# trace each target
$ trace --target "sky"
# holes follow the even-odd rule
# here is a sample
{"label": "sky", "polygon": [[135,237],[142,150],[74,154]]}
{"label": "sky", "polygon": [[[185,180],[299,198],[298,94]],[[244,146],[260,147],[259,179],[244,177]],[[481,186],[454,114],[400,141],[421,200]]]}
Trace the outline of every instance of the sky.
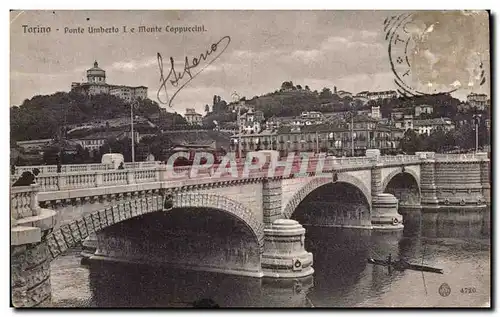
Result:
{"label": "sky", "polygon": [[[225,35],[231,38],[226,50],[209,65],[205,60],[191,70],[192,74],[204,68],[202,72],[183,87],[165,108],[184,114],[186,108],[194,108],[202,114],[206,104],[211,104],[215,94],[230,102],[233,91],[247,98],[278,90],[284,80],[319,90],[325,87],[352,92],[390,90],[396,89],[384,27],[384,19],[406,12],[372,11],[12,11],[10,27],[11,37],[10,106],[18,105],[36,95],[70,90],[71,83],[86,81],[85,69],[92,68],[95,59],[106,72],[107,83],[134,86],[147,85],[149,98],[158,102],[157,94],[160,88],[160,74],[157,57],[159,52],[163,59],[165,78],[170,70],[170,57],[174,58],[176,71],[182,73],[186,56],[191,61],[207,51]],[[456,87],[460,89],[453,95],[463,100],[469,92],[490,93],[488,15],[484,12],[457,12],[415,12],[407,29],[413,37],[408,55],[414,75],[408,85],[425,92],[437,92]],[[204,26],[205,32],[175,34],[165,32],[165,27],[190,26]],[[117,27],[121,32],[108,34],[88,34],[88,27]],[[130,29],[142,26],[162,26],[162,32],[150,33],[130,33]],[[28,33],[22,25],[51,27],[51,33]],[[174,88],[168,81],[166,86],[169,99],[187,80],[187,73]],[[65,28],[84,28],[84,34],[63,33]],[[485,70],[486,83],[480,87],[480,62]],[[160,99],[166,101],[165,89],[160,89]],[[123,33],[123,26],[127,27],[129,33]],[[225,45],[220,44],[217,55]]]}

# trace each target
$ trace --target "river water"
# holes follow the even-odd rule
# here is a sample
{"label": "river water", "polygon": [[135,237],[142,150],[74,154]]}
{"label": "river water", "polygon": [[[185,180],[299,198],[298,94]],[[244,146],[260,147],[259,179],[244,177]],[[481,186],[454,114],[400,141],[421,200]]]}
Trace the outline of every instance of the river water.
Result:
{"label": "river water", "polygon": [[[405,217],[405,229],[397,233],[352,229],[306,227],[306,249],[313,253],[315,274],[306,279],[281,280],[246,278],[210,273],[181,271],[135,264],[94,263],[89,267],[80,266],[79,249],[71,250],[54,261],[51,266],[53,305],[59,307],[188,307],[190,302],[209,297],[222,307],[479,307],[489,306],[491,273],[490,264],[490,222],[482,218],[482,212],[459,211],[460,218],[429,221],[418,212]],[[424,273],[415,271],[389,272],[387,268],[368,264],[366,258],[385,258],[391,253],[392,259],[403,258],[412,263],[442,268],[445,274]],[[440,295],[439,289],[445,282],[451,291],[448,296]]]}

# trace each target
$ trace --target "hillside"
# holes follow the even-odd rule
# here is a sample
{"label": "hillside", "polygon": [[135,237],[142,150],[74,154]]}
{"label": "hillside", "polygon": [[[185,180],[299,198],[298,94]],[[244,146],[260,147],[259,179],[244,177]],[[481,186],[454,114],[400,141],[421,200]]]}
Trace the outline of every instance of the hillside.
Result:
{"label": "hillside", "polygon": [[[256,96],[249,100],[243,98],[246,106],[252,106],[257,110],[261,110],[266,118],[274,116],[280,117],[295,116],[299,115],[304,111],[338,112],[347,111],[352,109],[357,110],[368,109],[372,106],[381,106],[382,117],[389,117],[391,112],[401,109],[407,110],[411,113],[414,113],[413,109],[418,105],[427,104],[435,106],[434,117],[447,117],[454,119],[458,111],[458,107],[462,102],[448,94],[438,94],[410,97],[402,97],[387,99],[372,100],[367,102],[348,96],[341,97],[333,93],[328,88],[324,88],[321,92],[305,90],[306,89],[285,90],[281,90],[259,96]],[[236,104],[231,101],[224,109],[220,106],[212,106],[217,112],[210,113],[210,117],[221,122],[226,122],[228,117],[227,112]]]}
{"label": "hillside", "polygon": [[[115,96],[102,94],[90,97],[73,92],[58,92],[51,95],[40,95],[24,101],[21,105],[12,107],[10,112],[11,132],[11,141],[51,138],[55,137],[60,133],[63,126],[76,126],[95,121],[104,121],[119,118],[129,118],[130,114],[130,105],[126,103],[121,99]],[[163,122],[167,124],[174,121],[175,116],[175,123],[185,123],[184,118],[177,114],[167,113],[161,114],[161,109],[157,103],[151,100],[148,99],[139,101],[139,106],[134,110],[134,114],[148,119],[151,117],[161,118]]]}

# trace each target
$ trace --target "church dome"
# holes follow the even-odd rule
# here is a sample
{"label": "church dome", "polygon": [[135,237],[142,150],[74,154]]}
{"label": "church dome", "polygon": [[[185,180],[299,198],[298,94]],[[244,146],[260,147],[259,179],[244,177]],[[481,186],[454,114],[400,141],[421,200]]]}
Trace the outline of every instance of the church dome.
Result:
{"label": "church dome", "polygon": [[94,67],[87,70],[87,76],[98,77],[105,77],[105,71],[102,69],[98,67],[98,64],[96,60],[94,63]]}

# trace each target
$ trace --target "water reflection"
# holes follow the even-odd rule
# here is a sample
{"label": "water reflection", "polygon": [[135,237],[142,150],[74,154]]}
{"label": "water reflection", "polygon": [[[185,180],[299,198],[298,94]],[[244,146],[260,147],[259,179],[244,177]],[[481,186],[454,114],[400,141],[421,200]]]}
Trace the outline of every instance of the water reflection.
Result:
{"label": "water reflection", "polygon": [[221,307],[308,307],[307,295],[313,284],[313,277],[286,280],[264,279],[231,276],[222,274],[174,270],[163,267],[157,267],[142,265],[121,264],[98,262],[94,262],[91,267],[90,274],[90,286],[94,305],[98,307],[192,307],[193,302],[203,299],[211,299]]}
{"label": "water reflection", "polygon": [[[52,283],[54,299],[65,298],[57,306],[134,307],[189,307],[193,301],[209,297],[222,307],[310,307],[433,306],[468,306],[481,305],[490,300],[490,246],[489,227],[489,218],[472,213],[466,222],[467,214],[451,215],[448,219],[442,216],[431,219],[424,213],[414,213],[405,217],[405,230],[397,232],[379,232],[370,230],[317,227],[306,227],[306,249],[314,254],[314,276],[302,279],[279,280],[238,277],[221,274],[175,270],[167,268],[123,263],[93,262],[88,271],[89,286],[74,286],[75,274],[84,274],[76,259],[74,263],[75,269],[67,271],[69,257],[75,258],[77,252],[56,260],[52,266]],[[389,272],[386,267],[376,266],[367,263],[367,257],[384,258],[390,253],[394,259],[403,258],[412,263],[427,265],[445,269],[444,275],[411,271]],[[450,285],[453,295],[445,298],[438,295],[437,290],[444,281]],[[476,287],[478,293],[465,297],[458,295],[460,287]],[[68,284],[79,289],[67,295]],[[465,221],[448,221],[451,219],[461,219]]]}

